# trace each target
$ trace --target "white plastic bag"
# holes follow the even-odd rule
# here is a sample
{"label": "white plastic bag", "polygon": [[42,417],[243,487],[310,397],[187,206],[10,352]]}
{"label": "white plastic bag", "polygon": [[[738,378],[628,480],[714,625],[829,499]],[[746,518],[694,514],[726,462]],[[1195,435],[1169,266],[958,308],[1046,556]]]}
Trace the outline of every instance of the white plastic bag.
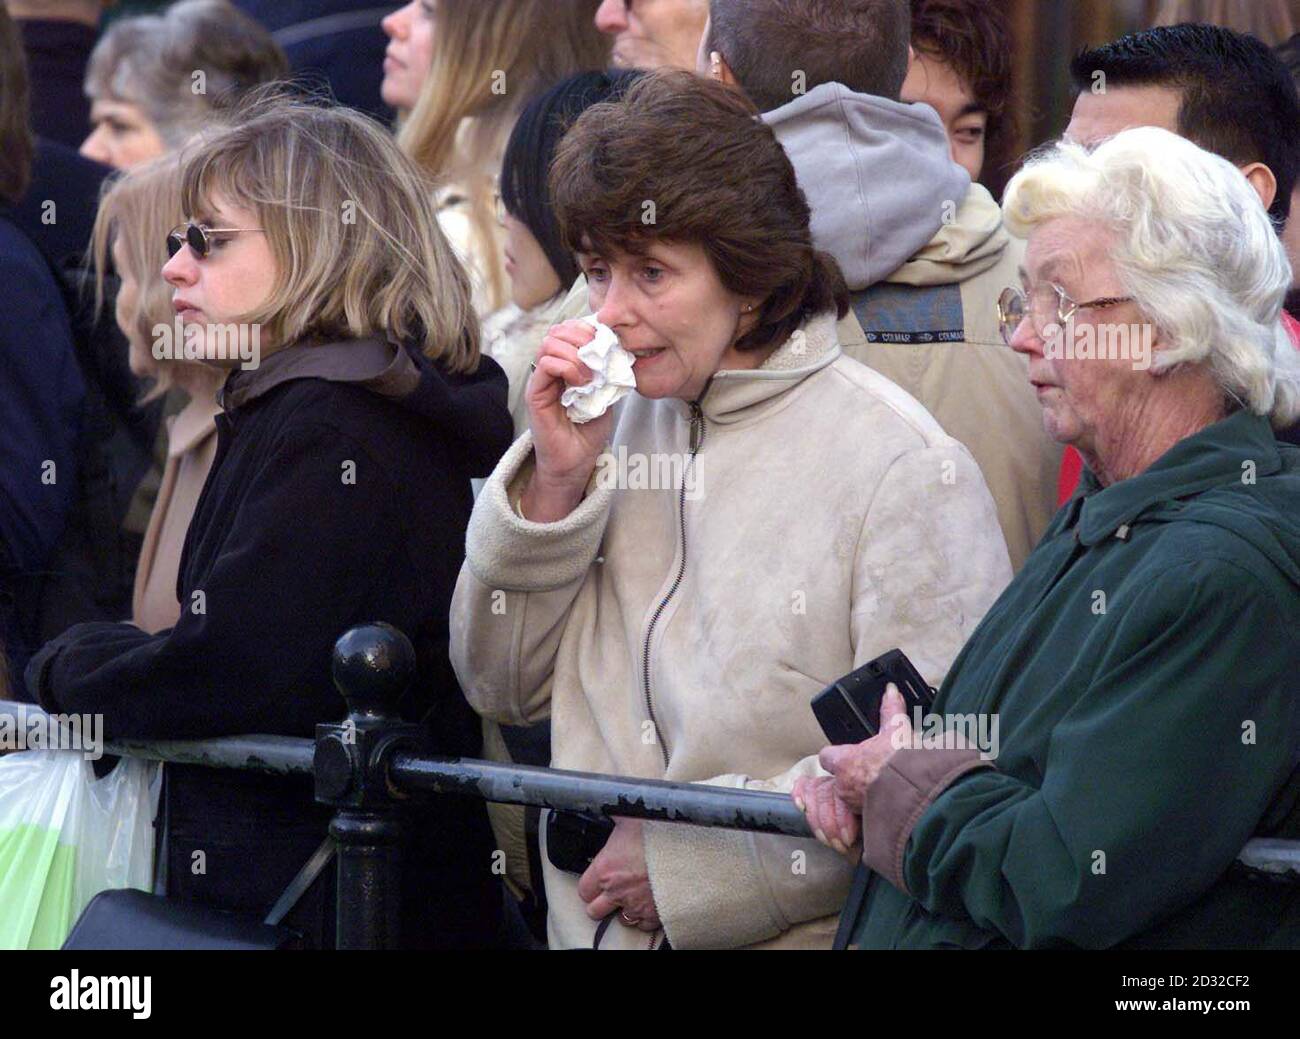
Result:
{"label": "white plastic bag", "polygon": [[95,779],[92,763],[80,751],[26,751],[0,757],[0,949],[58,948],[91,898],[104,889],[131,887],[150,890],[154,853],[153,821],[157,795],[150,792],[156,763],[123,758],[106,777]]}

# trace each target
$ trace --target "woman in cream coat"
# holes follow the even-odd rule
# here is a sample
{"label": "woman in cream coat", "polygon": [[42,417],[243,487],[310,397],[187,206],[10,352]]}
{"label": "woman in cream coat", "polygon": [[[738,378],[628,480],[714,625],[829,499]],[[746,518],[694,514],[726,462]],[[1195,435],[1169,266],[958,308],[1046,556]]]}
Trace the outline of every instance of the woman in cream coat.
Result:
{"label": "woman in cream coat", "polygon": [[[815,774],[823,738],[808,702],[824,685],[889,649],[900,646],[935,684],[1011,574],[992,500],[971,455],[899,387],[842,354],[834,331],[847,297],[833,260],[811,249],[808,208],[784,152],[747,102],[725,88],[678,72],[655,72],[635,84],[622,101],[589,108],[564,139],[552,175],[553,201],[567,240],[579,252],[596,315],[634,356],[637,390],[593,422],[574,424],[560,403],[561,392],[592,377],[576,353],[593,332],[577,320],[554,327],[542,343],[526,395],[532,429],[505,455],[477,500],[452,609],[452,659],[469,700],[482,714],[509,724],[526,724],[551,716],[554,767],[786,792],[798,776]],[[623,819],[581,876],[544,861],[551,947],[773,947],[829,947],[856,857],[809,840]]]}

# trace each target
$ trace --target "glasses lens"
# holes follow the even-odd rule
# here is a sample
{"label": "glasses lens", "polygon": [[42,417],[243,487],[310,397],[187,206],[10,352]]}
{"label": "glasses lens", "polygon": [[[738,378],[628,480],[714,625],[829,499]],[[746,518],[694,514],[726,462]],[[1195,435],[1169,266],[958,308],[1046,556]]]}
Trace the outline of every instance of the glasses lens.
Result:
{"label": "glasses lens", "polygon": [[1009,345],[1016,329],[1025,317],[1026,303],[1023,293],[1014,288],[1007,288],[1002,293],[998,301],[1001,334],[1004,341]]}
{"label": "glasses lens", "polygon": [[180,250],[184,244],[184,240],[179,232],[173,231],[167,235],[166,243],[167,251],[169,258],[174,257]]}
{"label": "glasses lens", "polygon": [[191,223],[186,228],[186,241],[195,252],[198,257],[202,258],[207,256],[209,249],[209,244],[205,231],[199,225]]}

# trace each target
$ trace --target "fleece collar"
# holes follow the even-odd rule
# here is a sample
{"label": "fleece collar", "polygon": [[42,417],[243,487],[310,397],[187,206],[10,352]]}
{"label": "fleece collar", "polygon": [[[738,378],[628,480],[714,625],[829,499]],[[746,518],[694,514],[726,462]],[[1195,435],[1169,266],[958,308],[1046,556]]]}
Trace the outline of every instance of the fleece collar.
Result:
{"label": "fleece collar", "polygon": [[[833,311],[827,311],[809,319],[757,369],[728,369],[715,373],[698,402],[705,419],[717,425],[734,424],[754,417],[767,409],[811,375],[833,363],[842,354],[837,333],[837,317]],[[685,418],[690,418],[691,403],[671,397],[662,401]]]}

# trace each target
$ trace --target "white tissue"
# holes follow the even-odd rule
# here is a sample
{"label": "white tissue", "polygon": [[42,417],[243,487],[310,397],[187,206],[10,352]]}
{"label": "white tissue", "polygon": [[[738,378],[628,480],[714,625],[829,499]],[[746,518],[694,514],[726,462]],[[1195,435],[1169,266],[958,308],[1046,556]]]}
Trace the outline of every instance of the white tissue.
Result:
{"label": "white tissue", "polygon": [[620,345],[613,330],[597,321],[594,315],[581,318],[595,329],[596,334],[592,341],[577,350],[578,357],[594,374],[587,384],[567,387],[560,398],[571,421],[577,424],[586,423],[599,417],[636,386],[633,370],[634,357]]}

